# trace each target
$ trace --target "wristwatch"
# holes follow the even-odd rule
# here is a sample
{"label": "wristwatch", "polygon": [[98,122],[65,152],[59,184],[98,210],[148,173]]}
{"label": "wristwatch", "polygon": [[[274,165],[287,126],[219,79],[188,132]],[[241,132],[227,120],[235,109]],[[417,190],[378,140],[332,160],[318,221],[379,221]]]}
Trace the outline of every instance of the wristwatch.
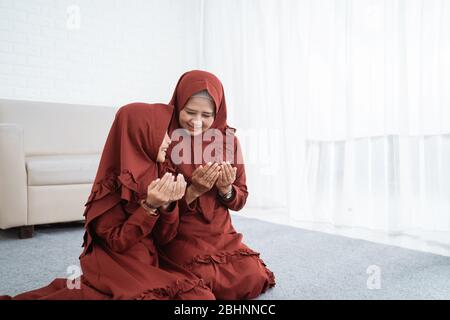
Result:
{"label": "wristwatch", "polygon": [[223,195],[220,196],[225,200],[230,200],[232,198],[233,194],[233,188],[231,188],[231,190],[225,194]]}
{"label": "wristwatch", "polygon": [[153,216],[157,216],[159,215],[159,211],[158,213],[157,208],[153,208],[151,205],[146,202],[146,199],[142,199],[140,202],[140,205],[146,210],[148,214]]}

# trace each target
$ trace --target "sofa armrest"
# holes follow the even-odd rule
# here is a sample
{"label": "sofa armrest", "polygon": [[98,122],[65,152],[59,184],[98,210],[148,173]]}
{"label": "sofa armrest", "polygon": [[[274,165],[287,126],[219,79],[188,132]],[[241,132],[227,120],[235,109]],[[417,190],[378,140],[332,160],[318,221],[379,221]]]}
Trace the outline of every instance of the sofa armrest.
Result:
{"label": "sofa armrest", "polygon": [[25,164],[24,141],[23,128],[15,124],[0,123],[0,228],[3,229],[14,227],[27,225],[27,176]]}

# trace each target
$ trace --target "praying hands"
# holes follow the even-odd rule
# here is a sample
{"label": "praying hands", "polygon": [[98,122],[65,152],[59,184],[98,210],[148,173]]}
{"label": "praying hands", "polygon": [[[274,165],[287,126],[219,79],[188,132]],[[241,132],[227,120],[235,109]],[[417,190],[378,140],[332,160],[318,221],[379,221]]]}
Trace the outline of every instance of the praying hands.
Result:
{"label": "praying hands", "polygon": [[174,177],[171,173],[166,173],[161,179],[157,179],[151,182],[152,183],[148,186],[146,202],[155,208],[162,207],[167,207],[171,203],[180,199],[184,196],[186,187],[186,182],[182,174],[178,174],[176,182]]}
{"label": "praying hands", "polygon": [[208,163],[204,166],[200,165],[193,173],[191,186],[186,190],[186,200],[188,204],[195,200],[196,198],[209,191],[215,185],[221,195],[225,195],[232,189],[232,185],[235,181],[237,168],[231,166],[231,164],[227,162],[222,162],[221,164],[217,163]]}

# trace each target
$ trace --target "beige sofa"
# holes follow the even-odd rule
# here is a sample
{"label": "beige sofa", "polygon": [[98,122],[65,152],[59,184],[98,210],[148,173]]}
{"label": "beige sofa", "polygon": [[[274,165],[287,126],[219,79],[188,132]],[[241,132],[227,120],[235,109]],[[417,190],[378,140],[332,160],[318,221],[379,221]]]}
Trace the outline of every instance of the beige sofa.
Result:
{"label": "beige sofa", "polygon": [[32,237],[33,225],[56,223],[83,220],[84,204],[88,198],[97,169],[101,153],[117,109],[112,107],[12,100],[0,99],[0,229],[18,227],[20,238]]}

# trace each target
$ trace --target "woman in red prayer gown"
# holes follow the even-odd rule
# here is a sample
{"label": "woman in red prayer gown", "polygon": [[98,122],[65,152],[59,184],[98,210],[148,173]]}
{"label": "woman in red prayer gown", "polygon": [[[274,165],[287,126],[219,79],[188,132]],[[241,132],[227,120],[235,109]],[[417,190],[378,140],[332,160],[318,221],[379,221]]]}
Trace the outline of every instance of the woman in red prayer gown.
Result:
{"label": "woman in red prayer gown", "polygon": [[[119,109],[106,141],[91,194],[86,204],[85,219],[84,249],[80,257],[80,262],[83,275],[68,284],[68,279],[56,279],[45,287],[17,295],[12,299],[215,299],[203,280],[166,259],[158,257],[154,243],[164,244],[175,235],[178,224],[178,206],[176,201],[184,195],[186,184],[182,175],[177,176],[176,182],[172,174],[167,174],[158,180],[159,163],[163,162],[170,141],[167,131],[173,111],[173,106],[158,104],[132,103]],[[3,299],[12,298],[4,295]]]}
{"label": "woman in red prayer gown", "polygon": [[[235,231],[231,221],[229,210],[239,211],[245,205],[248,194],[246,183],[245,171],[238,139],[234,134],[235,130],[227,125],[227,110],[223,87],[219,79],[212,74],[204,71],[195,70],[183,74],[178,82],[170,104],[176,108],[169,130],[173,141],[179,137],[179,143],[174,141],[169,149],[169,161],[166,170],[183,173],[189,185],[185,195],[179,202],[180,209],[178,233],[173,240],[159,248],[161,256],[166,256],[206,281],[217,299],[250,299],[256,297],[275,285],[275,277],[260,258],[260,254],[246,246],[242,241],[243,235]],[[213,135],[214,143],[208,142]]]}

